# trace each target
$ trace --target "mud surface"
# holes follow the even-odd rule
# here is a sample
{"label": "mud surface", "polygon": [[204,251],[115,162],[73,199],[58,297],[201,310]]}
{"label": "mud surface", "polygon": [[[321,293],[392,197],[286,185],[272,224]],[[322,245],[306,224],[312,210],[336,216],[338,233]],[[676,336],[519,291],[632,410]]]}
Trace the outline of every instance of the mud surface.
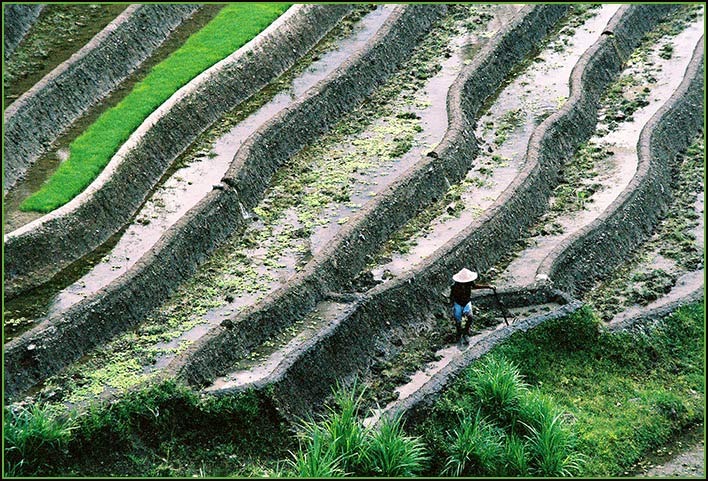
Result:
{"label": "mud surface", "polygon": [[703,479],[705,476],[705,447],[704,442],[701,442],[689,450],[682,453],[678,456],[670,461],[652,468],[641,475],[648,477],[694,477]]}
{"label": "mud surface", "polygon": [[[551,212],[542,219],[541,233],[528,241],[530,246],[518,255],[497,281],[502,284],[527,285],[534,281],[537,268],[546,256],[565,239],[591,222],[606,209],[626,188],[636,172],[638,163],[637,146],[642,129],[680,84],[694,48],[703,33],[703,21],[700,15],[677,36],[664,38],[660,43],[642,46],[634,54],[627,69],[623,72],[604,100],[598,116],[600,120],[596,133],[571,161],[565,172],[566,180],[573,174],[578,180],[572,185],[562,185],[556,189],[557,195],[551,199]],[[676,53],[667,59],[662,57],[662,45],[675,44]],[[616,92],[620,88],[622,101],[618,109]]]}
{"label": "mud surface", "polygon": [[558,109],[568,96],[570,72],[584,51],[597,39],[610,18],[618,9],[619,5],[606,5],[596,9],[583,9],[570,15],[557,30],[557,37],[517,68],[514,76],[489,105],[478,123],[476,134],[481,141],[483,154],[461,184],[453,186],[438,207],[430,209],[402,231],[400,237],[389,243],[381,255],[384,262],[373,269],[374,279],[387,280],[400,275],[415,266],[463,230],[497,199],[519,172],[529,139],[535,127],[546,117]]}

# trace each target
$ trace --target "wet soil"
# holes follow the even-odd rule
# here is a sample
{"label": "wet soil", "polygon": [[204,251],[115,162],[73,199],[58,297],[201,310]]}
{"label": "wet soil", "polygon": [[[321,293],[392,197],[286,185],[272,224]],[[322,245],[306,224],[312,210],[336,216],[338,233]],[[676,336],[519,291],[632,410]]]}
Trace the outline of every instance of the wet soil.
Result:
{"label": "wet soil", "polygon": [[119,15],[124,11],[128,4],[102,4],[56,5],[49,4],[42,11],[4,67],[3,71],[4,97],[3,110],[53,69],[83,47],[92,38]]}
{"label": "wet soil", "polygon": [[527,144],[534,129],[542,120],[560,107],[567,97],[569,89],[568,82],[571,70],[584,51],[597,40],[607,22],[618,9],[618,5],[605,5],[600,8],[575,10],[567,17],[539,50],[516,68],[510,79],[495,97],[490,100],[478,124],[476,133],[482,144],[482,154],[461,184],[453,186],[443,200],[402,230],[401,234],[386,246],[380,256],[382,262],[372,269],[376,279],[387,280],[398,276],[415,266],[462,231],[496,200],[516,176],[521,167]]}

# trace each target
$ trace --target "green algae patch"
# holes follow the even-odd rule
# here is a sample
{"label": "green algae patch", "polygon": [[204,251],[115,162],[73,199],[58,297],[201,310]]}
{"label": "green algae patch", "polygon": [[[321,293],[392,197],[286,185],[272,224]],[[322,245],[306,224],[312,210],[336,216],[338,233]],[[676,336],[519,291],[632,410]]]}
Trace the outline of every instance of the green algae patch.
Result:
{"label": "green algae patch", "polygon": [[25,200],[19,208],[24,211],[49,212],[65,204],[85,189],[100,173],[120,147],[151,113],[179,89],[199,74],[235,51],[263,30],[288,8],[289,4],[277,3],[245,3],[229,5],[223,8],[213,20],[186,41],[184,45],[159,64],[116,106],[102,114],[83,134],[73,141],[69,147],[69,157],[37,192]]}

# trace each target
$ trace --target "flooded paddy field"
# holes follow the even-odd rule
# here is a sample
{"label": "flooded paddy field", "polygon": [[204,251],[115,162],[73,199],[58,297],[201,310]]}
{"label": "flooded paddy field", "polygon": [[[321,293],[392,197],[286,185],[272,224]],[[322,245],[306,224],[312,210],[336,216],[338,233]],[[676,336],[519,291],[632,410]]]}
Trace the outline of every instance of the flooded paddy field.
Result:
{"label": "flooded paddy field", "polygon": [[[682,327],[695,334],[689,317],[699,310],[704,286],[705,151],[703,130],[691,127],[690,142],[679,149],[660,135],[674,109],[691,116],[703,103],[681,103],[681,95],[694,95],[705,20],[702,5],[684,5],[658,12],[644,35],[631,42],[625,38],[648,6],[611,4],[569,5],[550,22],[551,6],[451,4],[418,41],[404,62],[357,105],[265,177],[264,192],[253,209],[235,202],[243,220],[214,251],[198,246],[205,259],[146,315],[126,313],[127,329],[86,352],[84,356],[8,399],[7,420],[37,408],[56,413],[84,436],[112,434],[122,422],[159,433],[171,427],[170,440],[155,441],[125,427],[126,445],[105,461],[111,474],[214,475],[306,475],[295,460],[309,452],[307,416],[330,415],[347,404],[332,394],[337,386],[360,389],[355,420],[369,439],[401,415],[401,433],[430,437],[429,413],[462,414],[470,400],[453,398],[474,369],[503,352],[511,356],[525,353],[540,364],[519,368],[529,382],[520,391],[556,390],[561,424],[583,440],[571,449],[595,454],[565,474],[646,471],[651,453],[668,451],[694,417],[694,404],[704,393],[696,388],[691,338],[665,367],[656,366],[646,387],[631,374],[602,371],[624,356],[665,358],[665,345],[643,354],[640,346]],[[171,166],[126,227],[89,256],[75,263],[46,285],[4,302],[4,343],[12,343],[126,281],[185,219],[216,191],[242,200],[230,173],[240,152],[273,122],[327,82],[381,34],[401,12],[397,4],[356,5],[316,46],[281,76],[213,124]],[[391,211],[376,221],[389,225],[354,270],[332,247],[353,248],[341,240],[366,222],[378,200],[390,195],[426,161],[436,169],[437,149],[454,128],[456,82],[523,18],[527,29],[548,22],[543,38],[509,69],[470,121],[466,174],[447,181],[445,194],[410,202],[419,207],[402,221]],[[655,181],[671,196],[666,208],[656,207],[646,237],[630,240],[631,247],[617,267],[590,282],[558,283],[547,261],[569,250],[592,228],[601,229],[621,200],[634,207],[628,194],[644,181],[646,156],[665,155],[671,175]],[[534,163],[540,171],[537,148],[553,150],[537,138],[554,135],[556,125],[589,133],[558,161],[557,173],[540,175],[549,192],[508,244],[504,226],[488,229],[508,204],[516,216],[528,215],[508,197],[511,192],[538,201],[523,188]],[[479,272],[479,282],[494,286],[474,291],[468,333],[460,336],[451,317],[448,278],[459,264]],[[591,447],[588,440],[604,416],[636,413],[637,433],[656,428],[647,439],[633,440],[623,460],[595,455],[623,428],[624,417]],[[38,473],[85,472],[92,454],[81,453],[77,438],[38,464]],[[5,198],[5,232],[33,219],[18,214],[17,206],[44,174],[31,175]],[[617,407],[579,398],[576,381],[596,370],[597,386]],[[502,255],[479,260],[456,258],[459,252],[475,256],[469,239],[500,248]],[[556,388],[537,385],[538,380],[554,362],[560,373]],[[598,62],[612,74],[600,90],[591,82]],[[238,441],[213,422],[220,416],[237,426]],[[415,473],[450,474],[440,459]],[[573,113],[594,101],[592,126]],[[60,144],[36,168],[61,162]],[[22,360],[42,357],[42,345],[30,344]],[[182,34],[217,12],[204,10]],[[590,98],[575,103],[577,85],[588,89]],[[360,271],[336,287],[330,279],[345,278],[338,272]],[[201,426],[214,435],[212,440],[195,440]],[[103,401],[113,421],[101,425]],[[446,447],[462,431],[449,430]],[[578,415],[575,404],[593,412]],[[509,454],[500,440],[500,459]],[[492,426],[489,414],[478,426]],[[323,266],[320,280],[311,267]],[[542,347],[557,335],[557,345]],[[519,443],[534,439],[532,430]]]}

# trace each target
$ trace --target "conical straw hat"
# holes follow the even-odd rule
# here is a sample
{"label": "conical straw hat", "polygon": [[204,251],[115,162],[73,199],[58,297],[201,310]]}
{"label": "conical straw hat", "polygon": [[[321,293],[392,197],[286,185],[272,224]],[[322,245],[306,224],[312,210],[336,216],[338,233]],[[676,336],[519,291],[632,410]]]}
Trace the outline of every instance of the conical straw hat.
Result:
{"label": "conical straw hat", "polygon": [[477,273],[464,268],[453,276],[453,281],[461,283],[468,283],[473,281],[477,279],[478,275]]}

